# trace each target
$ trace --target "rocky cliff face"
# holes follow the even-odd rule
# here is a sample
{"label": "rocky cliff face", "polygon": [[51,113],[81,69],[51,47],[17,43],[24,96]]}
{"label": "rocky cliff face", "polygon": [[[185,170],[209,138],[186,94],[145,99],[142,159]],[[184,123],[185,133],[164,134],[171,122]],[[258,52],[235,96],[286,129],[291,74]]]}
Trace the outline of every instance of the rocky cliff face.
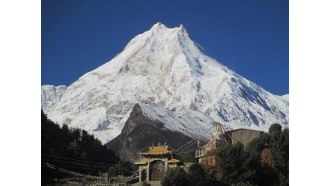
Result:
{"label": "rocky cliff face", "polygon": [[41,89],[41,102],[42,110],[46,113],[47,113],[53,110],[54,108],[60,100],[62,96],[66,90],[67,87],[63,85],[58,86],[48,85],[43,85]]}
{"label": "rocky cliff face", "polygon": [[165,124],[157,120],[153,120],[146,115],[140,105],[136,104],[133,108],[131,113],[122,130],[121,134],[111,141],[105,145],[106,147],[118,152],[121,158],[132,162],[136,161],[139,157],[138,153],[147,147],[154,145],[158,145],[158,143],[164,144],[164,143],[168,144],[172,148],[176,149],[185,144],[191,140],[191,138],[177,131],[173,131],[167,128]]}

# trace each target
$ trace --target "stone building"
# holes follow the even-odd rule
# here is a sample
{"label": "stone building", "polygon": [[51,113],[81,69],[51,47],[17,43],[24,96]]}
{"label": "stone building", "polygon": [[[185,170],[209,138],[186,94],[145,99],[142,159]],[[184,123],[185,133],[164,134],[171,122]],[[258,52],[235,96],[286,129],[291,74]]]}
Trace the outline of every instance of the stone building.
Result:
{"label": "stone building", "polygon": [[221,159],[217,154],[218,149],[225,143],[230,143],[234,144],[238,142],[242,143],[245,147],[249,143],[254,139],[260,136],[262,132],[254,130],[246,129],[238,129],[224,132],[220,123],[215,123],[215,131],[212,135],[210,140],[208,141],[206,145],[199,147],[196,151],[195,156],[198,160],[199,164],[209,173],[213,175],[218,179],[221,179],[222,176]]}
{"label": "stone building", "polygon": [[224,138],[225,136],[226,141],[230,142],[233,144],[237,143],[238,142],[242,143],[245,146],[250,143],[253,139],[260,137],[260,135],[264,132],[255,130],[247,129],[235,129],[237,130],[226,131],[224,134]]}
{"label": "stone building", "polygon": [[165,176],[167,169],[170,168],[177,167],[180,162],[178,155],[177,155],[165,145],[159,145],[157,146],[149,147],[149,149],[145,152],[140,153],[141,155],[141,159],[134,163],[140,168],[138,169],[139,173],[139,182],[144,182],[151,183],[151,185],[157,185],[157,181],[159,185],[161,183],[160,182]]}

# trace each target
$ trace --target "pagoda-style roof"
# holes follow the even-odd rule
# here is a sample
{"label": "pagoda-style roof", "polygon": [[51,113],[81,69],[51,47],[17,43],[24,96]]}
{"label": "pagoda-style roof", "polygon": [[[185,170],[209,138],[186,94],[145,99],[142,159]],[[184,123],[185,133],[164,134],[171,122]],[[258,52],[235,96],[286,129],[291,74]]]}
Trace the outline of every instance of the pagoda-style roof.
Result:
{"label": "pagoda-style roof", "polygon": [[170,154],[171,152],[168,147],[169,146],[157,146],[155,147],[149,147],[149,150],[147,152],[143,152],[140,154],[145,155],[153,155],[166,154]]}

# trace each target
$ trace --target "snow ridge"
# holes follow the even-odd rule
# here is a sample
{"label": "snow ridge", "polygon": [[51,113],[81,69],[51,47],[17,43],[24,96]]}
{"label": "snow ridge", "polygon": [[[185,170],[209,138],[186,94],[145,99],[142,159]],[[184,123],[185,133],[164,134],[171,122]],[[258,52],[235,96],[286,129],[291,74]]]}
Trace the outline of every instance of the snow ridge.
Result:
{"label": "snow ridge", "polygon": [[192,138],[198,138],[206,142],[210,137],[210,132],[213,128],[214,120],[211,118],[199,112],[194,111],[186,108],[185,112],[176,113],[169,110],[154,103],[146,104],[141,104],[140,102],[141,109],[144,115],[150,119],[156,121],[156,120],[160,121],[165,124],[165,127],[173,131],[179,131],[183,133]]}

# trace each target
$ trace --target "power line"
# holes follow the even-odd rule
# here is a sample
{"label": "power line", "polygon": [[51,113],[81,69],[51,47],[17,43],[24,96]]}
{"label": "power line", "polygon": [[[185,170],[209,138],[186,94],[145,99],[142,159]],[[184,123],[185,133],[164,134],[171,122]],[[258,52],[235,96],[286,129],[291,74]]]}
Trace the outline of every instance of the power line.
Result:
{"label": "power line", "polygon": [[[79,169],[78,170],[86,172],[87,171],[104,171],[106,170],[102,170],[94,167],[87,167],[74,165],[70,165],[60,164],[61,165],[57,165],[63,167],[63,168],[67,168],[75,170]],[[42,162],[45,164],[49,163],[47,164],[52,164],[56,165],[57,162],[47,161]]]}
{"label": "power line", "polygon": [[[71,164],[67,166],[71,166],[73,165],[82,167],[86,168],[87,167],[91,169],[97,170],[101,170],[104,171],[104,169],[110,169],[108,168],[113,167],[118,164],[111,164],[99,165],[92,163],[94,162],[88,161],[83,161],[77,162],[71,161],[76,159],[74,159],[66,158],[58,156],[46,156],[42,157],[42,160],[50,162],[48,161],[50,161],[53,163],[58,163]],[[129,172],[133,172],[132,171],[124,167],[123,166],[123,171]],[[76,161],[80,161],[78,160],[76,160]]]}
{"label": "power line", "polygon": [[75,162],[70,162],[66,160],[50,159],[42,159],[42,161],[47,162],[49,162],[61,164],[66,164],[71,167],[76,166],[80,167],[81,168],[86,168],[86,167],[90,169],[101,170],[102,168],[102,170],[110,168],[107,166],[102,166],[96,165],[86,164]]}
{"label": "power line", "polygon": [[174,150],[177,152],[181,151],[179,150],[183,148],[184,149],[183,147],[187,146],[186,145],[190,146],[188,145],[195,141],[195,139],[192,139],[192,140],[178,148],[179,149]]}
{"label": "power line", "polygon": [[88,178],[93,179],[102,179],[102,177],[89,175],[88,174],[84,174],[73,171],[67,170],[60,167],[58,167],[54,165],[49,163],[45,163],[46,166],[52,169],[57,170],[61,172],[62,172],[76,176]]}
{"label": "power line", "polygon": [[53,158],[65,159],[73,161],[76,161],[88,163],[99,164],[110,166],[114,165],[116,164],[112,164],[97,162],[91,161],[81,160],[69,158],[64,157],[60,156],[53,155],[49,154],[42,154],[42,156],[55,157]]}

